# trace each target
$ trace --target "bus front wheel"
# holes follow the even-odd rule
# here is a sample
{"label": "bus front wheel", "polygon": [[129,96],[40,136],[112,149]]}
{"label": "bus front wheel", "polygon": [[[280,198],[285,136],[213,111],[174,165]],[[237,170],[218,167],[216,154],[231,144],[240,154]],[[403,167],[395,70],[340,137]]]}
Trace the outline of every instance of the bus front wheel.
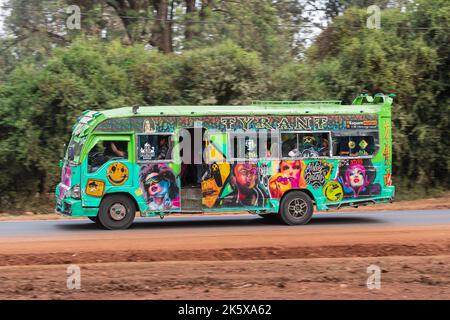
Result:
{"label": "bus front wheel", "polygon": [[279,210],[279,217],[280,221],[288,225],[303,225],[308,223],[312,217],[313,211],[313,203],[310,197],[306,193],[299,191],[293,191],[289,193],[282,199]]}
{"label": "bus front wheel", "polygon": [[120,194],[118,195],[111,195],[106,197],[102,202],[100,206],[99,211],[97,218],[97,223],[103,228],[111,230],[126,229],[130,227],[134,220],[136,211],[135,204],[129,197],[125,195]]}

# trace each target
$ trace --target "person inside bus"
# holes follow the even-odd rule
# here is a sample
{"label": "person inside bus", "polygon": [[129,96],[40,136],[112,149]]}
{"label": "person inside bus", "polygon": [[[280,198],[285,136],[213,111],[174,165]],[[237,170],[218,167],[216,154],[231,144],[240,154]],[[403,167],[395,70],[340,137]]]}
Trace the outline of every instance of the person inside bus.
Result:
{"label": "person inside bus", "polygon": [[127,142],[113,141],[115,142],[109,141],[104,141],[101,148],[98,144],[93,147],[88,156],[88,172],[94,172],[105,163],[110,160],[116,158],[127,158],[128,156],[127,151],[123,151],[127,149]]}
{"label": "person inside bus", "polygon": [[159,146],[156,159],[158,160],[162,160],[167,158],[169,149],[168,144],[167,137],[165,136],[161,136],[161,137],[159,140]]}
{"label": "person inside bus", "polygon": [[[115,142],[110,142],[110,147],[112,152],[116,157],[123,158],[127,158],[127,151],[123,150],[122,151],[123,146],[121,146],[119,142]],[[117,146],[118,145],[119,145],[119,147]],[[116,143],[118,144],[116,145]]]}
{"label": "person inside bus", "polygon": [[321,142],[321,146],[322,145],[320,150],[319,153],[320,156],[329,156],[329,144],[328,139],[323,138]]}

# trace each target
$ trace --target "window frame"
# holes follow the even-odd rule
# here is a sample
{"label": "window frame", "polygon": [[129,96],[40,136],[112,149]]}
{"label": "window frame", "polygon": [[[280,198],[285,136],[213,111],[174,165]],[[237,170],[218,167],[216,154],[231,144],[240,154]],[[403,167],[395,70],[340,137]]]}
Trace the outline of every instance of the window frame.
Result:
{"label": "window frame", "polygon": [[[255,158],[235,158],[231,153],[231,145],[233,145],[233,152],[234,150],[234,143],[233,139],[237,136],[244,136],[251,137],[251,135],[255,135],[257,140],[257,152],[259,152],[259,130],[238,131],[228,130],[225,132],[227,135],[227,141],[228,145],[227,152],[227,162],[256,162],[262,160],[267,161],[271,161],[278,160],[281,158],[271,156],[269,157],[265,156],[263,157],[259,156]],[[281,151],[280,136],[278,132],[278,142],[277,151],[279,155]],[[267,130],[270,131],[272,130]]]}
{"label": "window frame", "polygon": [[[348,156],[341,156],[335,155],[332,152],[332,158],[335,159],[343,160],[350,159],[371,159],[375,157],[378,153],[380,150],[380,131],[377,127],[377,129],[365,130],[367,129],[354,129],[348,130],[334,131],[334,133],[338,132],[351,133],[357,131],[361,131],[367,133],[372,133],[376,134],[373,137],[377,139],[375,142],[375,147],[374,152],[370,155]],[[346,137],[357,136],[355,135],[346,134],[344,135],[337,135],[333,134],[331,138],[332,138],[331,148],[329,149],[334,152],[333,145],[333,141],[334,137]],[[363,136],[359,135],[361,136],[359,137],[365,137]]]}
{"label": "window frame", "polygon": [[307,158],[303,157],[284,157],[282,153],[282,142],[280,145],[281,150],[279,151],[280,156],[279,160],[300,160],[321,159],[331,159],[332,157],[332,148],[333,150],[332,141],[332,131],[330,130],[321,130],[313,131],[297,130],[291,131],[281,130],[283,131],[279,131],[280,141],[282,141],[282,134],[292,134],[307,133],[311,134],[318,133],[327,133],[328,135],[329,145],[329,149],[328,156],[310,157]]}
{"label": "window frame", "polygon": [[176,159],[174,159],[171,154],[171,159],[167,159],[143,160],[139,159],[139,136],[143,136],[158,135],[170,136],[168,140],[169,147],[168,145],[169,150],[170,150],[172,146],[172,152],[174,149],[174,144],[173,139],[175,135],[175,133],[171,132],[148,132],[146,133],[136,133],[136,144],[135,149],[136,163],[156,163],[167,162],[174,163]]}
{"label": "window frame", "polygon": [[132,151],[132,139],[129,134],[119,133],[102,133],[100,134],[94,134],[87,144],[85,143],[86,150],[82,162],[86,160],[86,163],[88,174],[94,174],[109,162],[113,160],[112,159],[105,162],[99,167],[95,171],[89,172],[89,154],[92,150],[99,142],[118,141],[127,143],[127,157],[122,159],[115,159],[115,161],[127,161],[132,162],[133,160],[132,153],[129,151]]}

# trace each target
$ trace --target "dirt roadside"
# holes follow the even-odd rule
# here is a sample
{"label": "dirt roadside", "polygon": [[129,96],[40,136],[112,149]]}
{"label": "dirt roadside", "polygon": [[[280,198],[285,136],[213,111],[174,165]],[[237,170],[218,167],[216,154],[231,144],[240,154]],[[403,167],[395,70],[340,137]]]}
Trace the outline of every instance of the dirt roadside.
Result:
{"label": "dirt roadside", "polygon": [[[133,230],[127,233],[93,233],[81,234],[71,240],[63,237],[39,237],[30,239],[6,238],[0,244],[0,299],[287,299],[450,299],[450,225],[434,225],[430,226],[386,227],[377,226],[350,228],[307,229],[290,228],[274,229],[246,228],[220,231],[209,228],[201,228],[189,231],[183,229],[151,230]],[[380,290],[370,290],[366,287],[367,267],[374,264],[382,269],[382,286]],[[81,290],[70,290],[66,287],[67,267],[72,264],[78,265],[82,271]]]}
{"label": "dirt roadside", "polygon": [[[81,265],[81,288],[77,290],[69,290],[66,285],[67,273],[67,265],[56,265],[15,267],[0,267],[0,299],[337,299],[449,299],[450,281],[448,274],[450,262],[449,256],[353,258],[287,259],[240,261],[210,261],[206,262],[192,261],[107,263]],[[369,290],[366,285],[368,276],[367,269],[371,264],[381,267],[381,288]]]}

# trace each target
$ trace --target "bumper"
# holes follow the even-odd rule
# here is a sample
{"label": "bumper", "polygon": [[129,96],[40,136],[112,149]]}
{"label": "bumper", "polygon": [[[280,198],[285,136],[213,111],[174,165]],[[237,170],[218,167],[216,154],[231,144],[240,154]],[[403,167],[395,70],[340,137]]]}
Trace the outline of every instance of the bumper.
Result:
{"label": "bumper", "polygon": [[98,212],[98,208],[87,208],[82,206],[82,201],[78,199],[66,198],[58,203],[55,210],[56,213],[66,216],[77,217],[88,217],[93,216],[91,217],[97,216]]}

